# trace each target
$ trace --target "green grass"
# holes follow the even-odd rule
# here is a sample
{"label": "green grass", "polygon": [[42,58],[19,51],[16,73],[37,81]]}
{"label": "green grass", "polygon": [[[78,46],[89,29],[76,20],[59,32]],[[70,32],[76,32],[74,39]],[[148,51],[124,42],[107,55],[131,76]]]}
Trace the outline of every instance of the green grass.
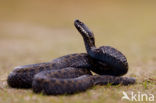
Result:
{"label": "green grass", "polygon": [[[8,0],[0,2],[0,15],[1,16],[0,23],[0,103],[62,103],[108,103],[124,103],[130,101],[121,101],[122,91],[124,91],[128,93],[132,91],[136,93],[138,92],[145,93],[153,93],[156,97],[156,68],[156,54],[155,56],[156,48],[156,27],[155,29],[156,21],[156,8],[155,6],[156,2],[149,2],[145,1],[139,2],[135,2],[130,0],[126,1],[117,1],[119,2],[111,1],[104,1],[99,2],[95,1],[91,2],[75,1],[45,1],[47,2],[39,1],[28,1],[16,0],[12,2]],[[15,66],[36,63],[49,61],[53,59],[67,54],[85,52],[84,45],[82,39],[80,35],[76,30],[73,25],[73,19],[78,18],[86,23],[91,29],[95,33],[96,41],[96,46],[108,45],[112,46],[123,52],[126,56],[128,60],[129,64],[129,72],[124,76],[136,77],[137,81],[136,85],[126,86],[97,86],[90,89],[85,92],[80,93],[72,95],[52,96],[45,96],[41,94],[34,94],[31,89],[27,90],[19,89],[15,89],[8,87],[6,80],[8,75],[13,69]]]}

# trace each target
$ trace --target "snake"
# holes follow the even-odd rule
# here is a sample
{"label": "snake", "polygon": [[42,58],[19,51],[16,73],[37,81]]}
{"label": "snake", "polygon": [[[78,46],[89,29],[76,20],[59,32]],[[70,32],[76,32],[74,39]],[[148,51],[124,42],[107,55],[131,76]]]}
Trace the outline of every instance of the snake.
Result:
{"label": "snake", "polygon": [[42,93],[46,95],[53,95],[72,94],[84,91],[97,85],[109,85],[107,84],[116,85],[128,85],[136,83],[136,79],[132,77],[124,77],[123,75],[127,73],[128,71],[128,63],[126,58],[123,53],[122,53],[116,49],[110,46],[106,46],[96,47],[95,44],[95,38],[93,32],[81,21],[77,19],[73,22],[76,28],[81,35],[83,39],[85,45],[86,53],[78,53],[70,54],[60,57],[48,62],[46,62],[15,67],[12,72],[8,75],[7,82],[10,87],[15,88],[31,88],[34,93]]}

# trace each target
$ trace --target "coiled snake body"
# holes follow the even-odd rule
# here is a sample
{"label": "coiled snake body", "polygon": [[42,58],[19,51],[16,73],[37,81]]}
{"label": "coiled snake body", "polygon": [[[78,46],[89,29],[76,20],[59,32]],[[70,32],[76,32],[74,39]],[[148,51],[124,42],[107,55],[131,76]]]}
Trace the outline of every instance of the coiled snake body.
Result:
{"label": "coiled snake body", "polygon": [[[125,56],[119,51],[109,46],[104,46],[97,48],[95,46],[94,34],[89,30],[85,24],[78,20],[75,20],[74,24],[77,29],[83,37],[87,53],[72,54],[68,55],[55,59],[54,60],[50,62],[34,64],[16,67],[9,75],[7,81],[9,86],[15,88],[32,88],[35,93],[39,93],[41,92],[48,95],[68,94],[72,94],[78,92],[84,91],[91,87],[95,85],[105,85],[109,83],[113,85],[121,84],[124,85],[134,84],[135,83],[135,79],[134,78],[122,77],[121,76],[127,73],[128,69],[128,64]],[[91,71],[92,71],[98,74],[96,75],[92,75]]]}

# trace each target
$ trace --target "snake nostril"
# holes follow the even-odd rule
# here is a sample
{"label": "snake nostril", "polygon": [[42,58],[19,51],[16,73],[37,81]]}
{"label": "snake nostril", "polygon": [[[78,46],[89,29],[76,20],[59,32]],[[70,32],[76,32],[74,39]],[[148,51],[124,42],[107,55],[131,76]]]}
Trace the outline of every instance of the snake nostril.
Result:
{"label": "snake nostril", "polygon": [[83,23],[79,20],[77,19],[76,19],[75,22],[81,24]]}
{"label": "snake nostril", "polygon": [[76,22],[80,22],[77,18],[75,21]]}

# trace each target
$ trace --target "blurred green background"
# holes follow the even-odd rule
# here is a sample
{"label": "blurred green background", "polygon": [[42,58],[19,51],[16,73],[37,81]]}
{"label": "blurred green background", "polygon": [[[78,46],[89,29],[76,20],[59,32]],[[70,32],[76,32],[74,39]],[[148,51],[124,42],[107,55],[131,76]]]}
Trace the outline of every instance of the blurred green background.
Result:
{"label": "blurred green background", "polygon": [[[123,90],[128,91],[136,91],[147,92],[156,94],[154,91],[156,90],[155,86],[156,78],[156,54],[155,56],[156,48],[156,1],[148,0],[115,0],[117,1],[107,0],[48,0],[0,0],[0,102],[7,103],[25,102],[58,102],[60,103],[65,102],[69,103],[74,101],[76,103],[91,102],[89,103],[102,102],[121,102],[122,92]],[[97,46],[108,45],[112,46],[123,52],[126,56],[128,60],[129,64],[129,73],[125,76],[132,76],[137,78],[138,84],[128,87],[106,87],[108,86],[97,87],[84,93],[77,94],[72,96],[48,97],[40,95],[33,94],[31,90],[18,90],[9,88],[6,83],[7,75],[12,71],[15,66],[49,61],[53,59],[67,54],[74,53],[86,52],[84,46],[82,38],[73,25],[73,21],[76,19],[79,19],[88,25],[90,29],[94,32]],[[145,80],[149,80],[155,85],[148,84],[146,89],[144,82]]]}

